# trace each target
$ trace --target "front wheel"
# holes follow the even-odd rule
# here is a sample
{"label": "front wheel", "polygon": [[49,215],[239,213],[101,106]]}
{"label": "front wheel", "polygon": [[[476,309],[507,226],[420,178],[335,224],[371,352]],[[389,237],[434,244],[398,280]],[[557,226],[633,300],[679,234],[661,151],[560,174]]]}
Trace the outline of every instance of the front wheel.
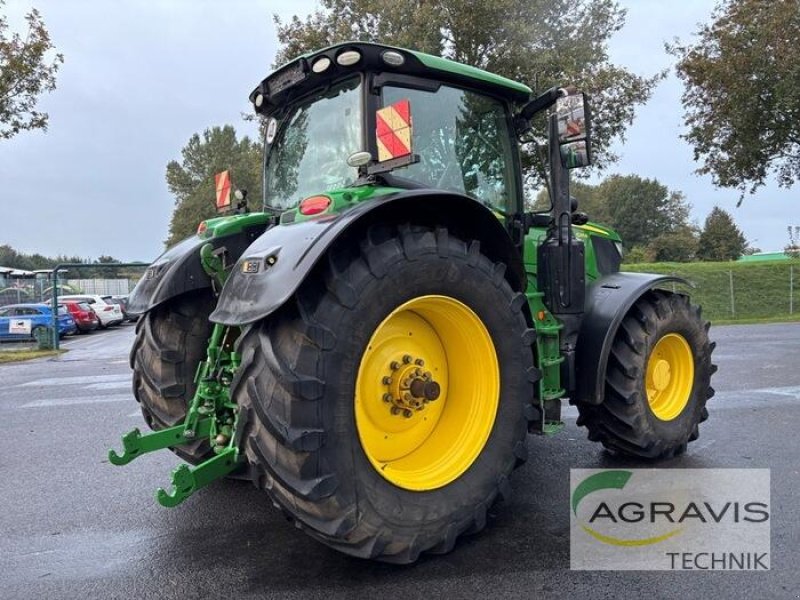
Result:
{"label": "front wheel", "polygon": [[597,406],[578,403],[579,415],[578,424],[588,427],[589,440],[600,441],[607,449],[631,456],[649,459],[667,458],[683,453],[688,443],[698,438],[700,423],[708,417],[706,402],[715,394],[709,380],[716,368],[710,360],[714,345],[708,338],[709,323],[702,319],[699,307],[690,305],[686,296],[654,290],[639,299],[622,322],[613,343],[607,369],[604,402]]}
{"label": "front wheel", "polygon": [[245,451],[255,473],[255,484],[268,492],[274,502],[313,537],[347,554],[399,563],[414,562],[422,551],[448,552],[461,533],[483,529],[488,509],[498,496],[508,491],[508,475],[526,456],[527,419],[537,373],[533,368],[532,337],[522,311],[525,295],[513,292],[503,275],[504,269],[481,254],[478,242],[466,243],[439,229],[372,230],[358,252],[339,251],[301,287],[295,300],[248,330],[239,343],[243,363],[231,390],[245,420]]}

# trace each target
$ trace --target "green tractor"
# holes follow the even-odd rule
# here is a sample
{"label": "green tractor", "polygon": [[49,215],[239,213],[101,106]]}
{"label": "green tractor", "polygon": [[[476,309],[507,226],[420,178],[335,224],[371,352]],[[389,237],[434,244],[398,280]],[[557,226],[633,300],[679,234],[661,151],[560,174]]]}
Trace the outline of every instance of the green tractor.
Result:
{"label": "green tractor", "polygon": [[[623,244],[615,231],[588,221],[569,196],[569,169],[590,164],[590,113],[583,94],[555,87],[534,98],[528,86],[481,70],[420,52],[368,43],[345,43],[301,56],[264,79],[249,97],[265,124],[264,211],[239,209],[201,223],[196,235],[171,248],[152,264],[129,298],[130,311],[141,314],[131,355],[134,394],[153,433],[130,432],[123,437],[124,452],[110,452],[110,462],[121,465],[146,452],[168,447],[188,462],[173,471],[171,490],[157,490],[159,503],[172,507],[212,481],[227,476],[247,477],[302,529],[321,542],[350,555],[398,563],[414,562],[422,552],[448,553],[460,535],[484,528],[491,505],[508,494],[510,474],[527,459],[526,434],[558,432],[564,398],[576,405],[589,437],[615,453],[658,460],[682,454],[705,418],[713,370],[707,322],[685,294],[675,292],[676,277],[619,272]],[[530,130],[533,116],[548,110],[550,209],[539,213],[524,211],[519,142]]]}

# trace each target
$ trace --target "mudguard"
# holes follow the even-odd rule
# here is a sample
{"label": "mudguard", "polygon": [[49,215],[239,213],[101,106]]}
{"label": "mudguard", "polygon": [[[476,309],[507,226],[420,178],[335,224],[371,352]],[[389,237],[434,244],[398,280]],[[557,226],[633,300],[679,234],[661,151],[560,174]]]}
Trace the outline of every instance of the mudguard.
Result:
{"label": "mudguard", "polygon": [[652,274],[619,272],[604,276],[593,283],[587,291],[586,309],[576,343],[576,390],[574,400],[590,404],[601,404],[604,399],[606,369],[612,345],[618,329],[623,319],[633,305],[644,293],[665,282],[675,282],[690,285],[686,280],[677,277]]}
{"label": "mudguard", "polygon": [[166,251],[150,265],[129,296],[127,310],[134,314],[142,314],[170,299],[186,292],[211,287],[213,282],[203,269],[200,258],[200,250],[206,243],[210,243],[217,249],[224,246],[227,251],[227,260],[232,261],[238,259],[241,254],[263,231],[265,227],[251,227],[230,235],[211,238],[205,238],[195,235],[180,242]]}
{"label": "mudguard", "polygon": [[506,277],[514,290],[524,291],[526,281],[522,259],[505,228],[492,211],[471,198],[455,193],[419,189],[396,192],[359,204],[341,213],[273,227],[267,231],[244,252],[223,288],[216,309],[210,316],[210,321],[226,325],[243,325],[257,321],[269,315],[286,302],[296,291],[314,266],[332,245],[346,232],[363,233],[371,223],[402,223],[411,222],[446,228],[452,233],[467,239],[478,239],[481,243],[481,249],[490,259],[507,264]]}

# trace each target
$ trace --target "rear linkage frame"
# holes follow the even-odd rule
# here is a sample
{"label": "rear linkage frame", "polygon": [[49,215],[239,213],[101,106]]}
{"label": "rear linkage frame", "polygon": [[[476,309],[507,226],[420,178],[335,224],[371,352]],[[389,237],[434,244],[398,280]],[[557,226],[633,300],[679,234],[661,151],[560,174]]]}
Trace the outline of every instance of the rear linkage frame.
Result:
{"label": "rear linkage frame", "polygon": [[[172,490],[156,489],[156,500],[166,508],[177,506],[196,491],[233,472],[243,460],[239,450],[241,431],[238,406],[230,399],[230,386],[242,358],[232,348],[240,332],[239,328],[215,324],[209,341],[206,360],[199,364],[194,380],[197,387],[183,423],[144,435],[137,427],[122,437],[123,450],[120,455],[113,449],[109,450],[109,462],[118,466],[124,465],[147,453],[207,439],[215,455],[194,467],[182,464],[173,470],[171,476]],[[200,252],[202,267],[212,279],[215,291],[220,290],[229,274],[224,247],[215,250],[211,244],[206,244]]]}

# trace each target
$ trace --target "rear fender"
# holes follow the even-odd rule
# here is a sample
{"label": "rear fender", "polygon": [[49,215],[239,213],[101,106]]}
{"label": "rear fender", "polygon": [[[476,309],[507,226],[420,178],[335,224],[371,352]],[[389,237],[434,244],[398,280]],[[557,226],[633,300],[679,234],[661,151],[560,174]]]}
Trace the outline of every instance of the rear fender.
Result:
{"label": "rear fender", "polygon": [[673,282],[689,285],[687,281],[677,277],[652,274],[619,272],[604,276],[593,283],[587,291],[586,311],[582,321],[576,344],[576,390],[573,399],[579,402],[596,405],[603,403],[605,390],[605,375],[612,345],[618,329],[624,317],[640,297],[650,290],[664,283]]}
{"label": "rear fender", "polygon": [[128,311],[133,314],[142,314],[172,298],[187,292],[212,287],[212,281],[203,268],[200,258],[200,250],[207,243],[211,243],[215,250],[222,247],[226,249],[226,260],[231,262],[239,258],[244,250],[264,231],[264,226],[249,227],[230,235],[208,238],[193,236],[182,241],[165,252],[150,265],[129,296]]}
{"label": "rear fender", "polygon": [[445,228],[464,239],[478,239],[481,243],[481,249],[491,260],[507,264],[505,276],[514,290],[524,291],[526,280],[520,251],[516,249],[504,226],[490,210],[474,200],[460,194],[420,189],[394,193],[361,203],[341,213],[274,227],[267,231],[244,252],[224,286],[216,309],[210,316],[211,321],[227,325],[244,325],[264,318],[284,304],[297,290],[316,264],[335,243],[356,243],[372,223],[411,223]]}

